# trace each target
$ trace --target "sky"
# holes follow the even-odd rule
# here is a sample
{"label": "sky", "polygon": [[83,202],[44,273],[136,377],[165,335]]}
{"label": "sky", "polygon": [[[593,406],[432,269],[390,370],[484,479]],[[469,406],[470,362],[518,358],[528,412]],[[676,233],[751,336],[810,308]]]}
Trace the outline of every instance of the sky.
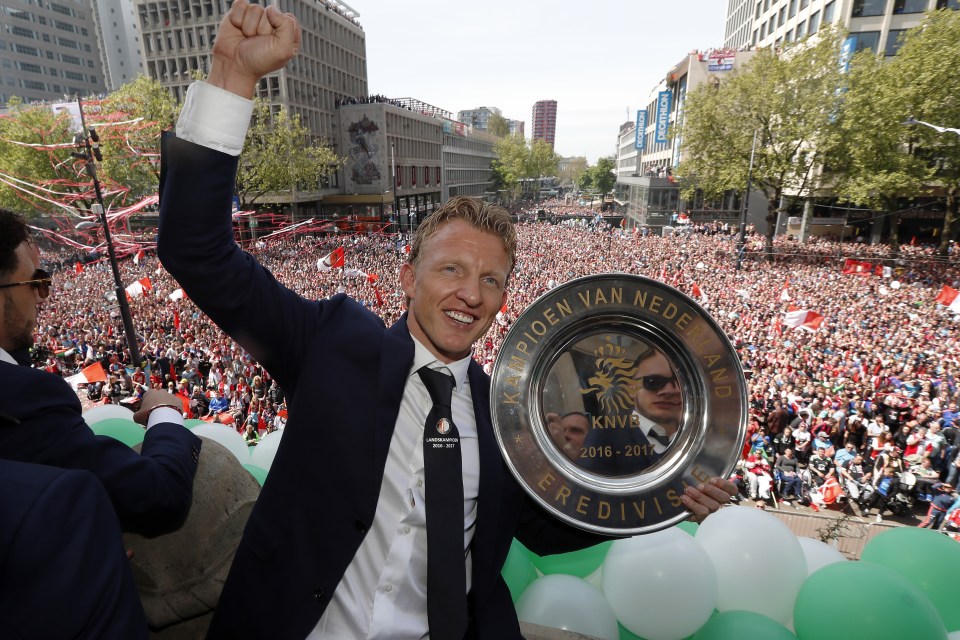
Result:
{"label": "sky", "polygon": [[637,109],[649,103],[651,93],[669,70],[693,49],[720,48],[723,42],[727,0],[453,0],[347,0],[347,4],[357,11],[365,33],[369,93],[395,98],[412,97],[453,113],[486,105],[500,108],[504,117],[524,121],[528,139],[532,128],[532,107],[537,100],[552,99],[558,102],[555,151],[564,157],[585,155],[592,166],[599,157],[615,154],[619,126],[635,119]]}

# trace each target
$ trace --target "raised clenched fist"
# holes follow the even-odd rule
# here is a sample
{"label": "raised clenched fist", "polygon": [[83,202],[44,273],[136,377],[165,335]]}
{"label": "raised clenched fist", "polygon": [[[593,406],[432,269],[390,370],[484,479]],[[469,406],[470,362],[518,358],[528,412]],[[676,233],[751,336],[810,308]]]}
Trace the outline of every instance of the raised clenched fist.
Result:
{"label": "raised clenched fist", "polygon": [[285,66],[298,53],[301,43],[301,29],[297,20],[291,13],[283,14],[273,5],[266,8],[256,4],[251,4],[246,0],[235,0],[220,24],[213,48],[213,63],[207,82],[247,98],[252,97],[257,83],[261,77]]}

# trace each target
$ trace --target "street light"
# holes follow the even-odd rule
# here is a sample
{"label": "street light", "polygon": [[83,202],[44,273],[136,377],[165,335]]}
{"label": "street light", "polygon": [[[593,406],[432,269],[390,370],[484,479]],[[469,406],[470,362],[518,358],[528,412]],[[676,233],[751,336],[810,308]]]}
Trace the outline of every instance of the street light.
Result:
{"label": "street light", "polygon": [[960,128],[952,128],[935,125],[930,123],[918,120],[911,116],[900,124],[908,126],[917,125],[923,125],[933,129],[939,133],[950,132],[960,135]]}
{"label": "street light", "polygon": [[741,210],[739,222],[739,236],[737,244],[737,249],[736,270],[741,270],[745,248],[746,236],[746,224],[749,200],[752,183],[752,175],[757,138],[757,130],[755,129],[751,148],[751,152],[745,193]]}
{"label": "street light", "polygon": [[[84,161],[86,172],[93,182],[96,200],[90,207],[91,213],[98,217],[102,226],[114,280],[116,296],[133,365],[140,366],[141,360],[138,342],[120,273],[106,215],[101,188],[97,175],[95,161],[102,161],[98,135],[93,128],[86,128],[81,99],[78,94],[77,99],[82,131],[75,135],[74,142],[79,151],[72,152],[72,156]],[[89,221],[78,223],[77,230],[82,227],[88,228]]]}

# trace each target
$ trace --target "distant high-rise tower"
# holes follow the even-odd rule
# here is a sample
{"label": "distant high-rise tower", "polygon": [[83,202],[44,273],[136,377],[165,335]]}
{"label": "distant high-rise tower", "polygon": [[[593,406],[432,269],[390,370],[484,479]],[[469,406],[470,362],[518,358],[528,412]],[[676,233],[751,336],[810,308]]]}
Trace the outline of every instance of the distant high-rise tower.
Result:
{"label": "distant high-rise tower", "polygon": [[557,100],[543,100],[535,103],[532,114],[532,140],[543,139],[550,144],[551,148],[554,146],[556,128]]}

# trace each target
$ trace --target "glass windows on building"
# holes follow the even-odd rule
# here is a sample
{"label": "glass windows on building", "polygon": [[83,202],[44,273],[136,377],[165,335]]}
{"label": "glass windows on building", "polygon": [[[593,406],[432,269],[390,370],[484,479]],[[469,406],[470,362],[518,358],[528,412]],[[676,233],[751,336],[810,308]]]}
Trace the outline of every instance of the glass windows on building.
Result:
{"label": "glass windows on building", "polygon": [[829,24],[833,22],[835,9],[835,3],[836,2],[832,1],[827,3],[823,10],[823,24]]}
{"label": "glass windows on building", "polygon": [[884,15],[887,0],[855,0],[853,6],[851,17],[858,17],[879,16]]}
{"label": "glass windows on building", "polygon": [[927,8],[928,0],[895,0],[894,3],[893,13],[897,14],[923,13]]}
{"label": "glass windows on building", "polygon": [[796,15],[797,9],[797,4],[798,0],[790,0],[789,9],[789,17],[792,18]]}
{"label": "glass windows on building", "polygon": [[902,44],[901,36],[907,31],[903,29],[897,30],[891,29],[888,33],[886,45],[884,52],[886,56],[894,56],[897,52]]}
{"label": "glass windows on building", "polygon": [[810,17],[809,21],[809,25],[808,34],[811,35],[815,34],[819,28],[820,12],[814,12]]}
{"label": "glass windows on building", "polygon": [[937,9],[947,9],[956,10],[960,9],[960,0],[938,0],[937,5]]}
{"label": "glass windows on building", "polygon": [[868,32],[851,33],[850,37],[855,39],[855,45],[854,52],[859,52],[866,49],[870,49],[875,52],[878,50],[880,35],[880,31],[866,31]]}

